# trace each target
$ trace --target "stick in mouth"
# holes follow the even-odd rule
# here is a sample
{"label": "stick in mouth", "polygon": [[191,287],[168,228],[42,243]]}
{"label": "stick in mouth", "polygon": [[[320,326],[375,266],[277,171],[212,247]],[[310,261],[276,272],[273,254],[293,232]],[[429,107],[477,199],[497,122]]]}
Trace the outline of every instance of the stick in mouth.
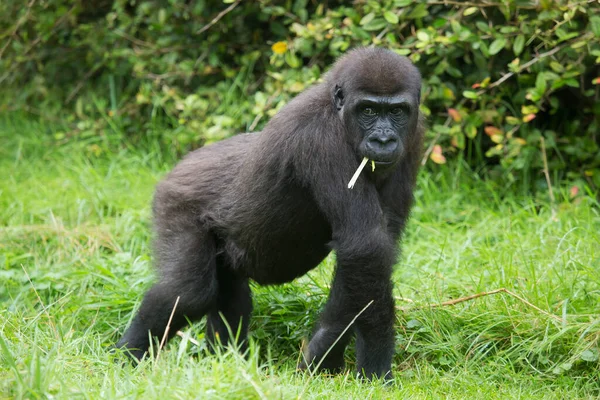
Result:
{"label": "stick in mouth", "polygon": [[348,188],[351,189],[353,188],[360,174],[364,168],[368,161],[368,157],[364,157],[361,163],[352,177],[349,183],[348,184]]}

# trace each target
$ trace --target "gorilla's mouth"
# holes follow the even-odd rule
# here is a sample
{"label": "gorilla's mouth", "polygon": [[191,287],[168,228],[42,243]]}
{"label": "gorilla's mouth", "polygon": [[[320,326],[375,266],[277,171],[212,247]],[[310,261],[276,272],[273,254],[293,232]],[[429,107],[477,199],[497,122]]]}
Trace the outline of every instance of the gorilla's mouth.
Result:
{"label": "gorilla's mouth", "polygon": [[376,168],[377,166],[381,166],[383,167],[388,166],[394,164],[394,161],[384,161],[372,160],[375,161]]}
{"label": "gorilla's mouth", "polygon": [[400,158],[403,147],[400,141],[396,140],[390,140],[385,142],[381,142],[376,140],[368,140],[364,146],[364,155],[371,160],[375,161],[376,165],[379,164],[382,166],[393,164]]}
{"label": "gorilla's mouth", "polygon": [[372,146],[368,143],[365,149],[364,155],[375,162],[376,166],[379,165],[384,166],[393,164],[398,161],[401,156],[403,148],[399,142],[395,142],[391,145],[389,145],[384,148],[379,148],[376,146]]}

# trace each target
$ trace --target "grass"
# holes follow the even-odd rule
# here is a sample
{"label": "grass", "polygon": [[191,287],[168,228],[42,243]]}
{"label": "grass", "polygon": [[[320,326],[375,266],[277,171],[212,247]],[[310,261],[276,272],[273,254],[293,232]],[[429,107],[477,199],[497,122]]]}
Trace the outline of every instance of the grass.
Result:
{"label": "grass", "polygon": [[[229,350],[215,356],[204,355],[202,322],[184,331],[201,342],[198,348],[186,338],[173,338],[158,360],[145,361],[138,369],[116,362],[109,349],[123,331],[153,278],[150,256],[149,204],[154,185],[176,159],[165,149],[104,146],[102,138],[63,142],[53,137],[61,128],[4,116],[0,121],[0,358],[0,398],[173,398],[280,399],[513,398],[549,399],[594,398],[600,395],[599,339],[600,327],[600,205],[590,193],[570,199],[566,190],[555,187],[558,201],[552,206],[543,194],[530,197],[512,194],[480,180],[461,165],[420,175],[416,206],[403,245],[403,254],[395,273],[398,313],[394,384],[388,386],[355,380],[353,351],[349,348],[347,373],[337,376],[297,374],[295,368],[302,339],[308,336],[316,316],[325,299],[334,262],[331,256],[317,269],[294,283],[278,287],[256,287],[250,357],[244,358]],[[500,288],[508,289],[545,312],[501,292],[443,308],[428,305]]]}

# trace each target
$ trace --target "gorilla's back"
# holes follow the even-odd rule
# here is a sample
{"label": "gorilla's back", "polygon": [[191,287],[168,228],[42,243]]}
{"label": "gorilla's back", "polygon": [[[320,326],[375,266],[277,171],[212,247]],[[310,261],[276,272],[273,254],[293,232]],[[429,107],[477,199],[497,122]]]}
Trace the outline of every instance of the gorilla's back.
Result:
{"label": "gorilla's back", "polygon": [[155,224],[168,224],[169,219],[181,215],[181,209],[192,211],[189,215],[193,215],[204,223],[207,213],[220,212],[222,199],[231,186],[234,179],[239,173],[245,157],[256,138],[258,134],[240,134],[222,141],[202,147],[190,153],[180,161],[170,173],[157,185],[153,203],[153,211]]}

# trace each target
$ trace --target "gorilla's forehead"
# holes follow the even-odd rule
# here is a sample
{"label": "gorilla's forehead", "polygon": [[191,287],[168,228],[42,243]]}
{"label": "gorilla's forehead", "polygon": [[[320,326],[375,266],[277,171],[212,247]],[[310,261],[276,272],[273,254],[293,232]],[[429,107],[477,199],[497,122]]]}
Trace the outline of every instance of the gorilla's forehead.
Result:
{"label": "gorilla's forehead", "polygon": [[421,83],[420,74],[414,65],[406,58],[386,49],[376,48],[359,48],[350,52],[336,62],[327,79],[331,84],[338,85],[344,88],[347,94],[351,94],[356,91],[382,95],[391,95],[406,91],[419,90]]}

